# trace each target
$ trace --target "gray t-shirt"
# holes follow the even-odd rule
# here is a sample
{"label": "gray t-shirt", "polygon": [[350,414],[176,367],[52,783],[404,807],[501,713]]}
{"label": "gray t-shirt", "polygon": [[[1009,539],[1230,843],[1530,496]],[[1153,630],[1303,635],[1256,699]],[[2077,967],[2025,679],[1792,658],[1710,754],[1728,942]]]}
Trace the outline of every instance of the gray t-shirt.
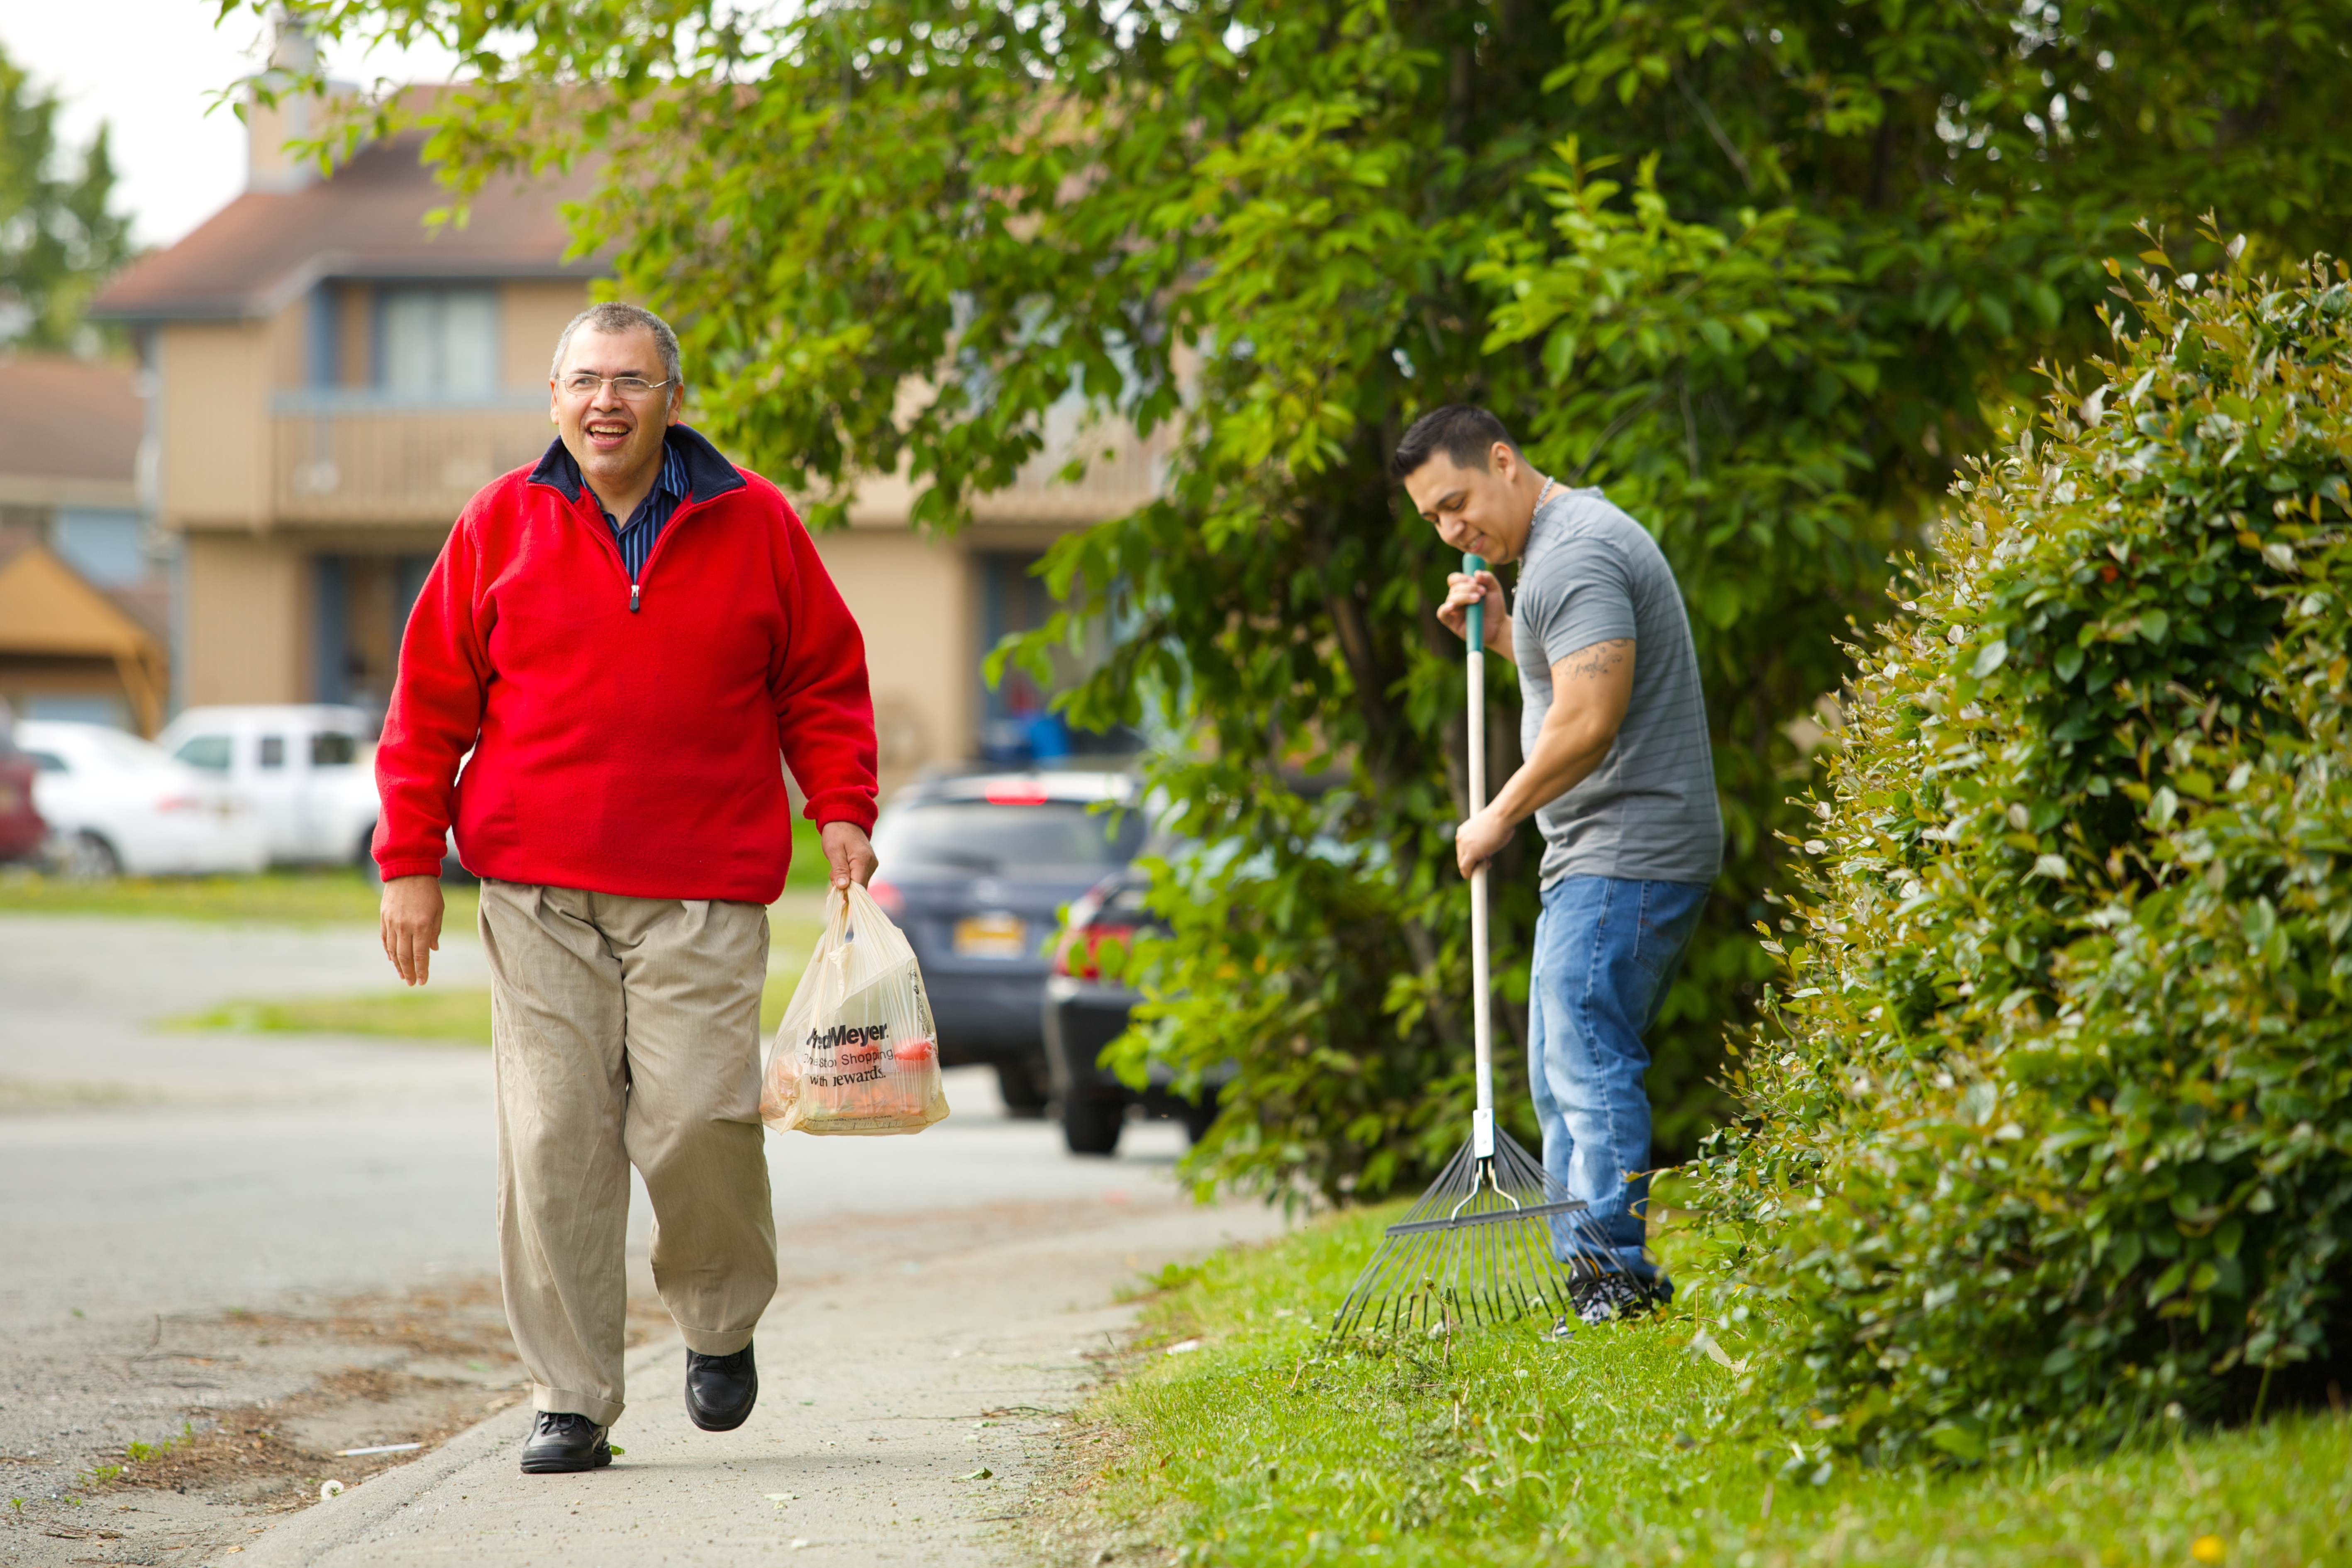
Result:
{"label": "gray t-shirt", "polygon": [[1628,708],[1612,749],[1591,773],[1535,814],[1547,845],[1539,876],[1545,888],[1571,874],[1706,886],[1721,869],[1723,832],[1713,778],[1711,751],[1696,654],[1682,597],[1665,558],[1646,530],[1594,489],[1559,490],[1536,512],[1520,567],[1512,635],[1523,696],[1522,750],[1530,754],[1553,700],[1552,664],[1595,644],[1628,637],[1635,641],[1634,677]]}

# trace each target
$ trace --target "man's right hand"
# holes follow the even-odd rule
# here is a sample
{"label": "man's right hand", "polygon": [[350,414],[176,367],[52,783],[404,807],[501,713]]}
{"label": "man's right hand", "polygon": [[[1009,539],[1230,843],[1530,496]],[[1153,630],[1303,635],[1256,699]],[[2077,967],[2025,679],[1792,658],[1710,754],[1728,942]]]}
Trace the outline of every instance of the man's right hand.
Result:
{"label": "man's right hand", "polygon": [[437,951],[445,908],[440,882],[436,876],[413,876],[389,879],[383,884],[380,910],[380,930],[384,952],[406,984],[424,985],[429,975],[430,952]]}
{"label": "man's right hand", "polygon": [[1508,659],[1513,657],[1510,620],[1500,582],[1492,572],[1483,570],[1473,575],[1455,572],[1448,576],[1448,595],[1437,611],[1439,621],[1458,637],[1465,636],[1466,608],[1483,602],[1485,645],[1490,650]]}

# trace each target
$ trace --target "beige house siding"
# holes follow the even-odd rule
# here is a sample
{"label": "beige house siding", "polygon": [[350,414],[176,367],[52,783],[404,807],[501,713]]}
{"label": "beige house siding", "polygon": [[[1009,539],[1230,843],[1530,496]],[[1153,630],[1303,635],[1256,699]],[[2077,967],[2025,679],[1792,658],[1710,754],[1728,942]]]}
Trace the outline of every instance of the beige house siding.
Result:
{"label": "beige house siding", "polygon": [[977,641],[973,582],[965,552],[952,544],[934,544],[901,530],[853,529],[819,534],[815,542],[828,572],[863,633],[875,709],[882,788],[886,795],[911,780],[921,768],[967,756],[976,742],[974,656]]}
{"label": "beige house siding", "polygon": [[268,384],[272,387],[299,387],[309,379],[310,346],[313,318],[307,295],[262,321],[261,327],[268,360]]}
{"label": "beige house siding", "polygon": [[574,283],[512,282],[500,290],[501,347],[501,381],[507,385],[517,388],[545,386],[555,344],[564,327],[590,302],[587,290]]}
{"label": "beige house siding", "polygon": [[277,541],[226,533],[194,531],[185,540],[186,613],[184,641],[186,701],[190,704],[306,701],[311,699],[304,556]]}
{"label": "beige house siding", "polygon": [[336,361],[338,384],[350,389],[373,385],[375,374],[375,289],[367,283],[333,284],[333,315],[338,336]]}
{"label": "beige house siding", "polygon": [[174,323],[161,329],[158,359],[162,393],[161,504],[167,527],[261,527],[266,521],[270,489],[268,407],[270,322]]}

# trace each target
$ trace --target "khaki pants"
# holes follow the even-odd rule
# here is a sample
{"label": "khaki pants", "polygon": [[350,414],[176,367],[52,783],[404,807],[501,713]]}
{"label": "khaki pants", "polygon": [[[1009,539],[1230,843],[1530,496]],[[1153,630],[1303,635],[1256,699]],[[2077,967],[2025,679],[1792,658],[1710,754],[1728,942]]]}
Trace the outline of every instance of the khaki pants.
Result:
{"label": "khaki pants", "polygon": [[776,1289],[775,1236],[759,1108],[759,1008],[770,943],[765,910],[754,903],[633,898],[486,880],[480,891],[480,931],[493,981],[493,1044],[499,1112],[500,1271],[509,1321],[540,1410],[576,1413],[608,1426],[622,1414],[626,1294],[625,1252],[631,1163],[642,1173],[655,1213],[651,1264],[657,1289],[692,1351],[728,1355],[744,1347]]}

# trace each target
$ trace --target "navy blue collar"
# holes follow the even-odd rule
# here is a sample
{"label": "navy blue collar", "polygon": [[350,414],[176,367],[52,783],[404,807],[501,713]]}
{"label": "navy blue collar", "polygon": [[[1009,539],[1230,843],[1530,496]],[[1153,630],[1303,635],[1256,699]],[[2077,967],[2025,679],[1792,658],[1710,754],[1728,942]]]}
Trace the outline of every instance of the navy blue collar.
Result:
{"label": "navy blue collar", "polygon": [[[688,488],[680,501],[705,500],[746,486],[741,474],[704,437],[687,426],[669,426],[664,437],[667,449],[683,464]],[[576,506],[585,483],[577,463],[560,437],[552,441],[527,481],[554,487]]]}

